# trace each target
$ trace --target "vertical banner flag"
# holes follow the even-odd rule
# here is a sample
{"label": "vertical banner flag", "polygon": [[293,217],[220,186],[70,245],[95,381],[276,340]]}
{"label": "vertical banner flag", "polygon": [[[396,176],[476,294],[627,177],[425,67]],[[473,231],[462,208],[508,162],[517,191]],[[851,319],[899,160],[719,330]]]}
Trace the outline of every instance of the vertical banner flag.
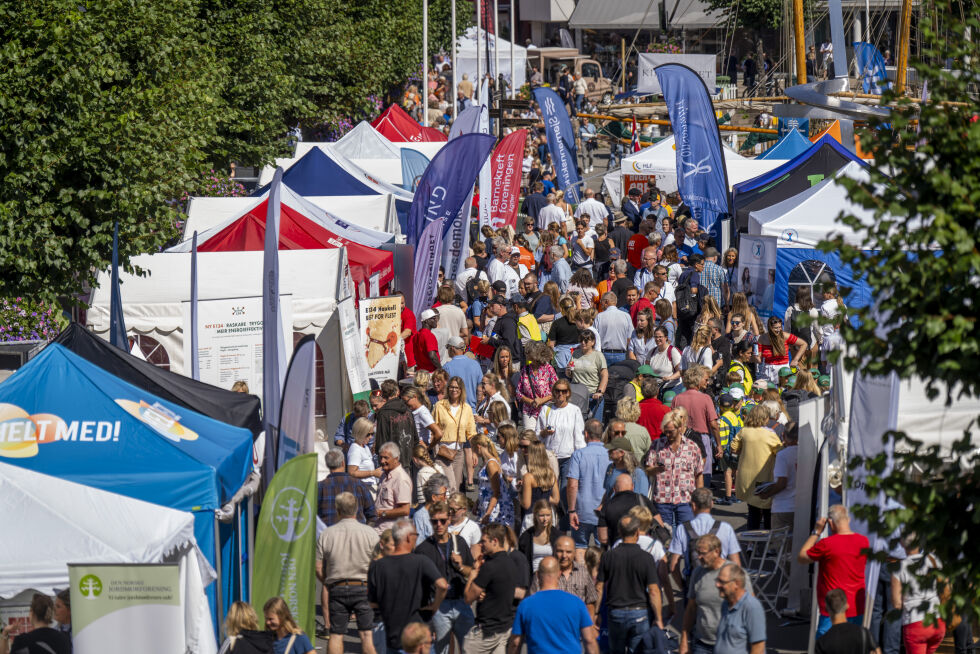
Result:
{"label": "vertical banner flag", "polygon": [[516,218],[518,210],[524,151],[528,130],[521,129],[513,132],[502,139],[490,158],[491,178],[490,185],[486,188],[481,187],[481,205],[484,193],[489,198],[489,217],[488,224],[495,229],[508,225],[516,229]]}
{"label": "vertical banner flag", "polygon": [[121,654],[134,651],[157,652],[182,652],[186,650],[184,612],[182,604],[179,565],[175,564],[74,564],[68,565],[72,614],[72,649],[78,654]]}
{"label": "vertical banner flag", "polygon": [[359,304],[359,324],[364,336],[364,357],[367,362],[369,378],[380,381],[396,378],[402,344],[401,336],[402,326],[401,315],[402,299],[397,296],[362,298]]}
{"label": "vertical banner flag", "polygon": [[776,237],[741,234],[739,248],[740,254],[736,277],[732,282],[732,292],[740,292],[745,294],[749,302],[757,311],[763,321],[773,314],[777,252]]}
{"label": "vertical banner flag", "polygon": [[631,132],[631,144],[633,153],[638,152],[642,149],[640,143],[639,136],[639,132],[635,116],[632,117]]}
{"label": "vertical banner flag", "polygon": [[127,332],[125,325],[123,308],[121,300],[121,290],[119,276],[118,237],[118,220],[114,226],[111,259],[110,321],[110,342],[115,346],[125,351],[129,351]]}
{"label": "vertical banner flag", "polygon": [[448,143],[432,159],[417,188],[409,211],[407,240],[411,245],[419,244],[423,232],[431,221],[442,219],[444,234],[449,231],[452,221],[468,197],[481,166],[489,155],[495,140],[492,136],[480,134],[465,134]]}
{"label": "vertical banner flag", "polygon": [[483,120],[482,114],[487,111],[486,105],[477,105],[467,107],[457,115],[451,126],[449,136],[449,141],[453,140],[457,137],[466,134],[478,132],[480,125]]}
{"label": "vertical banner flag", "polygon": [[[675,139],[678,188],[683,200],[692,210],[693,215],[704,229],[717,232],[719,215],[730,213],[727,176],[719,130],[712,103],[703,80],[692,68],[676,63],[669,63],[656,67],[655,72],[662,89]],[[716,243],[720,241],[716,234]]]}
{"label": "vertical banner flag", "polygon": [[190,327],[191,377],[195,380],[200,380],[200,374],[198,332],[198,289],[197,266],[197,230],[192,235],[191,269],[190,310]]}
{"label": "vertical banner flag", "polygon": [[431,161],[425,155],[415,150],[408,148],[402,148],[401,154],[402,187],[406,189],[414,192],[425,170]]}
{"label": "vertical banner flag", "polygon": [[853,42],[854,49],[858,71],[862,79],[864,93],[880,94],[891,87],[883,57],[874,45],[866,42]]}
{"label": "vertical banner flag", "polygon": [[280,596],[285,600],[298,624],[307,635],[315,633],[315,618],[314,545],[316,534],[316,497],[317,453],[299,455],[285,463],[274,476],[266,492],[256,527],[252,589],[251,597],[257,606],[261,606],[270,598]]}
{"label": "vertical banner flag", "polygon": [[263,488],[267,486],[275,470],[276,463],[273,448],[277,440],[274,430],[278,425],[282,378],[286,368],[284,334],[280,318],[281,310],[279,292],[279,264],[278,253],[281,200],[282,168],[277,168],[270,186],[267,214],[264,246],[262,298],[263,304],[262,358],[263,362],[263,425],[266,437],[263,471]]}
{"label": "vertical banner flag", "polygon": [[438,285],[438,271],[441,259],[443,240],[442,233],[443,217],[429,223],[416,245],[414,275],[414,292],[412,309],[417,315],[429,308],[434,301]]}
{"label": "vertical banner flag", "polygon": [[309,333],[295,347],[286,375],[283,390],[278,427],[277,469],[295,456],[314,452],[315,434],[315,387],[316,345],[315,336]]}
{"label": "vertical banner flag", "polygon": [[[445,271],[445,279],[454,279],[462,271],[465,259],[469,251],[470,227],[472,207],[473,187],[471,187],[469,196],[452,222],[444,239],[442,254],[442,265]],[[458,116],[451,128],[449,139],[451,141],[460,136],[472,133],[480,133],[480,126],[485,122],[485,116],[488,108],[484,105],[467,107]],[[486,161],[481,169],[481,173],[489,165]]]}
{"label": "vertical banner flag", "polygon": [[[492,169],[489,161],[486,161],[481,169],[478,182],[479,190],[478,224],[480,228],[490,223],[490,198],[486,193],[486,189],[490,188],[492,177]],[[482,112],[479,127],[479,132],[483,134],[490,134],[489,107],[487,103],[486,93],[484,92],[481,106],[487,110]]]}
{"label": "vertical banner flag", "polygon": [[534,96],[542,111],[542,116],[546,127],[548,147],[556,174],[557,187],[565,192],[565,201],[574,204],[580,203],[580,180],[577,169],[577,151],[575,143],[575,135],[565,106],[555,91],[545,87],[540,87],[533,90]]}

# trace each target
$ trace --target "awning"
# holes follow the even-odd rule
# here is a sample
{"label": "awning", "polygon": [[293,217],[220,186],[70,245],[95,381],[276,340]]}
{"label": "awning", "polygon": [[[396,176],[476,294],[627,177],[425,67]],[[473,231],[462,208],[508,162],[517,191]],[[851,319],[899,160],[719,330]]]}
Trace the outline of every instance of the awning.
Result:
{"label": "awning", "polygon": [[[622,30],[649,29],[660,30],[659,12],[659,0],[618,0],[614,3],[607,0],[580,0],[568,22],[570,28]],[[664,0],[670,28],[712,28],[724,23],[724,18],[721,12],[708,13],[710,9],[708,4],[699,0]]]}

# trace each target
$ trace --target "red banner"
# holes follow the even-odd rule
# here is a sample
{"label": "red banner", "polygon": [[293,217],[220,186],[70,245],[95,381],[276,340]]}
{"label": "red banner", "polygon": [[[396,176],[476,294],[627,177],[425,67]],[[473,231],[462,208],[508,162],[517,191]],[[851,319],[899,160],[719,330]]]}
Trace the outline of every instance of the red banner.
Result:
{"label": "red banner", "polygon": [[[495,229],[508,225],[516,229],[516,217],[519,207],[520,189],[524,151],[528,130],[521,129],[509,134],[500,141],[490,158],[491,170],[490,205],[490,224]],[[481,188],[481,193],[486,192]]]}

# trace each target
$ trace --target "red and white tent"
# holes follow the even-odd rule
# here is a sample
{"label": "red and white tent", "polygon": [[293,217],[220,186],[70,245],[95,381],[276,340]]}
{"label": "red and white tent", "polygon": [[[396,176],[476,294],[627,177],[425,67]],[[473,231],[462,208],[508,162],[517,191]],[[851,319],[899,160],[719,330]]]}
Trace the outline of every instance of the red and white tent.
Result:
{"label": "red and white tent", "polygon": [[386,110],[371,122],[371,126],[391,142],[445,142],[449,139],[439,130],[429,127],[424,127],[414,120],[397,103],[389,106]]}

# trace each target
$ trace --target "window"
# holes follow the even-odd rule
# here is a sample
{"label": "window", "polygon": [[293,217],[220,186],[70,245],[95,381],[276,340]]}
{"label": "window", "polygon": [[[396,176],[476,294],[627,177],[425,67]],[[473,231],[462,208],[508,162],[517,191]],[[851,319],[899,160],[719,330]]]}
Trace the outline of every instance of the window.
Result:
{"label": "window", "polygon": [[788,291],[787,302],[791,305],[795,300],[799,287],[809,287],[811,294],[811,298],[816,306],[820,306],[821,300],[820,293],[822,284],[829,282],[836,284],[836,277],[833,271],[826,263],[815,260],[804,260],[795,266],[789,274],[788,283]]}
{"label": "window", "polygon": [[583,77],[597,79],[601,78],[601,73],[597,64],[593,63],[584,63],[581,67],[581,73]]}
{"label": "window", "polygon": [[170,370],[170,361],[168,353],[162,345],[155,339],[147,335],[137,334],[129,338],[130,347],[130,351],[141,356],[150,363],[165,370]]}

